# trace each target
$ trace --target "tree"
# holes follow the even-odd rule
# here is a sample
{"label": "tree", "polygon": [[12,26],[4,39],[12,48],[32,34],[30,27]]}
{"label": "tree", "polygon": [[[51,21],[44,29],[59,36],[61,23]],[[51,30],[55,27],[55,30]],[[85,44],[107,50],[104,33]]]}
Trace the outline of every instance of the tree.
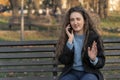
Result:
{"label": "tree", "polygon": [[90,2],[90,6],[95,13],[98,13],[98,0],[91,0]]}
{"label": "tree", "polygon": [[18,0],[9,0],[12,10],[12,15],[14,16],[18,16],[18,11],[20,4]]}
{"label": "tree", "polygon": [[104,9],[104,18],[107,18],[108,16],[108,4],[109,0],[105,0]]}
{"label": "tree", "polygon": [[36,10],[35,11],[34,15],[35,13],[35,15],[39,15],[40,3],[39,5],[40,1],[41,0],[27,0],[26,3],[27,1],[28,9],[28,14],[31,14],[32,13],[32,9]]}
{"label": "tree", "polygon": [[79,0],[67,0],[68,8],[76,6],[79,6],[80,4]]}
{"label": "tree", "polygon": [[102,18],[106,18],[108,15],[108,0],[99,0],[99,9],[98,13],[101,19]]}
{"label": "tree", "polygon": [[84,0],[84,2],[83,6],[88,10],[96,13],[99,14],[100,18],[107,18],[108,14],[108,1],[110,0]]}

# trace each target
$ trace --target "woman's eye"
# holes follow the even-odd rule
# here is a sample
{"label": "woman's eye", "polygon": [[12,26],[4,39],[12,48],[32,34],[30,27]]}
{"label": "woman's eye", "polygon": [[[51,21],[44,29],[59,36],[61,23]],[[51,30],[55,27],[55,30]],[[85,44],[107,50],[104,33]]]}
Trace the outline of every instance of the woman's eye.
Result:
{"label": "woman's eye", "polygon": [[78,18],[76,19],[79,21],[82,19]]}
{"label": "woman's eye", "polygon": [[74,21],[73,17],[71,20],[70,18],[70,21]]}

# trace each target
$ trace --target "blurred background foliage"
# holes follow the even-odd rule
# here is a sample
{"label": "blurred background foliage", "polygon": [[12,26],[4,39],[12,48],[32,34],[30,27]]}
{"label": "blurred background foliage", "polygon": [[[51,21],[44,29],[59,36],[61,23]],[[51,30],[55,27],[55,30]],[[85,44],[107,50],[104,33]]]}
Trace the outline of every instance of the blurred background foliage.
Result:
{"label": "blurred background foliage", "polygon": [[[120,0],[24,0],[24,19],[25,23],[24,28],[24,34],[25,40],[38,40],[53,39],[57,39],[59,35],[61,27],[65,13],[70,7],[77,6],[83,6],[90,14],[93,20],[96,24],[103,38],[120,38],[120,4],[119,6]],[[21,24],[20,26],[21,20],[21,1],[23,0],[0,0],[0,40],[20,40],[20,36]]]}

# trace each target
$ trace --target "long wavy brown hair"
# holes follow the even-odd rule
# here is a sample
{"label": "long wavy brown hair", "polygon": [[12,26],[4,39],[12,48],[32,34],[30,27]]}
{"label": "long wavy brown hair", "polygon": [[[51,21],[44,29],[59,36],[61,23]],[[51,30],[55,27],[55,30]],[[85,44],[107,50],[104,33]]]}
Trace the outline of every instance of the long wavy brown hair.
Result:
{"label": "long wavy brown hair", "polygon": [[85,49],[85,45],[87,44],[89,32],[92,30],[92,31],[97,32],[95,33],[99,35],[96,29],[96,27],[93,22],[90,16],[86,10],[82,7],[78,6],[70,8],[66,14],[62,28],[60,37],[59,38],[56,48],[56,54],[57,58],[61,53],[62,55],[64,47],[65,46],[68,39],[68,37],[66,33],[65,29],[70,22],[70,16],[72,12],[79,12],[81,15],[82,13],[82,15],[84,19],[85,24],[84,25],[84,33],[85,37],[83,49]]}

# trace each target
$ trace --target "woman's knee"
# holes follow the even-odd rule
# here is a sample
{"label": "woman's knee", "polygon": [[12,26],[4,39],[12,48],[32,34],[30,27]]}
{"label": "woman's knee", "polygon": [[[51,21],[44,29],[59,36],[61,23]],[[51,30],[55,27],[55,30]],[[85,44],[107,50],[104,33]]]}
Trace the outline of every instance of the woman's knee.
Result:
{"label": "woman's knee", "polygon": [[98,80],[97,76],[94,74],[92,74],[88,73],[84,75],[81,80]]}

